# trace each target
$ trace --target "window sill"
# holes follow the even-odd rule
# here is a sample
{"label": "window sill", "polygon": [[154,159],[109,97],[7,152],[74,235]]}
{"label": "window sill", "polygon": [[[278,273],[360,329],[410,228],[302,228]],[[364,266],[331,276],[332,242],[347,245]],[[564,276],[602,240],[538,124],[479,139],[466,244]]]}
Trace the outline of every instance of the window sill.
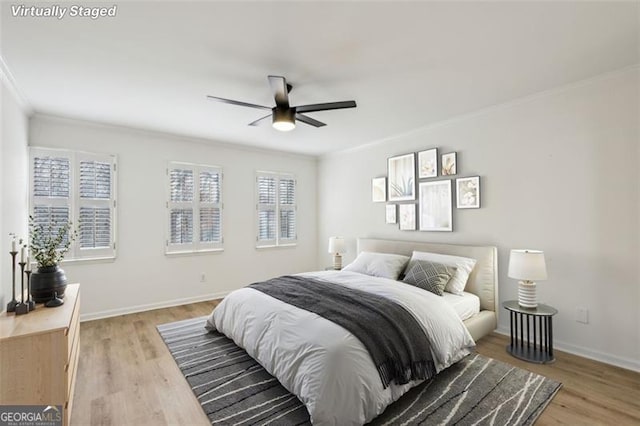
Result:
{"label": "window sill", "polygon": [[256,246],[257,251],[258,250],[269,249],[282,249],[293,248],[297,246],[297,243],[289,243],[289,244],[269,245]]}
{"label": "window sill", "polygon": [[186,251],[179,251],[165,252],[165,256],[170,257],[179,257],[197,255],[219,254],[224,252],[224,248],[218,248],[214,249],[201,250],[193,251],[194,250]]}
{"label": "window sill", "polygon": [[82,258],[66,259],[62,260],[61,265],[69,265],[99,263],[114,263],[116,259],[116,256],[106,256],[104,257],[92,257]]}

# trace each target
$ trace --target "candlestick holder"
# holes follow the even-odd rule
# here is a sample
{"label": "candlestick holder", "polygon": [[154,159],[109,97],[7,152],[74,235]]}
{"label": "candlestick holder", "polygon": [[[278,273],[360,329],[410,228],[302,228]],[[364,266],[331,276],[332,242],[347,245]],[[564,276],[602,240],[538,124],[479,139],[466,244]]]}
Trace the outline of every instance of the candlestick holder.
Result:
{"label": "candlestick holder", "polygon": [[15,276],[16,260],[16,256],[18,252],[11,250],[10,253],[12,257],[12,300],[8,302],[7,307],[7,312],[15,312],[15,309],[18,303],[15,296]]}
{"label": "candlestick holder", "polygon": [[29,310],[28,304],[25,303],[24,294],[24,271],[26,262],[19,262],[21,270],[21,301],[16,305],[15,310],[15,314],[17,315],[28,314]]}
{"label": "candlestick holder", "polygon": [[27,304],[30,312],[36,309],[36,304],[32,297],[31,293],[31,289],[30,278],[32,271],[29,269],[24,271],[27,277],[27,293],[28,295]]}

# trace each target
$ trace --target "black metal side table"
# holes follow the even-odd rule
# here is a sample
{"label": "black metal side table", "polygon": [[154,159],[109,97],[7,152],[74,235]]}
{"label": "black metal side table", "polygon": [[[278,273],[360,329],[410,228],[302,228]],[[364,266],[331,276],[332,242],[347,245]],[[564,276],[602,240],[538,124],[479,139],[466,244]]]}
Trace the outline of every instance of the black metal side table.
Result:
{"label": "black metal side table", "polygon": [[558,312],[555,308],[542,304],[538,304],[537,308],[529,308],[521,307],[516,300],[503,302],[503,307],[509,311],[510,315],[510,344],[505,348],[512,356],[526,361],[543,364],[554,362],[553,343],[552,316]]}

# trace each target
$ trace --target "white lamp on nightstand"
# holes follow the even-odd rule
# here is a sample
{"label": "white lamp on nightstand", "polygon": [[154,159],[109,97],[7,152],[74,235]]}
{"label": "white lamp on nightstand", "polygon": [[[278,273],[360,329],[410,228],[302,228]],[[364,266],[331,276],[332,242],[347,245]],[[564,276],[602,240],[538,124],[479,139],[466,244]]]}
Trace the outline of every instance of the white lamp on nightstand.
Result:
{"label": "white lamp on nightstand", "polygon": [[343,237],[330,237],[329,242],[328,252],[334,255],[334,262],[333,267],[336,271],[342,269],[342,254],[346,253],[346,249],[345,242]]}
{"label": "white lamp on nightstand", "polygon": [[508,275],[510,278],[519,279],[518,302],[521,307],[530,308],[537,308],[536,291],[536,285],[535,280],[544,280],[547,278],[546,265],[543,251],[535,250],[520,249],[518,250],[511,250],[509,264]]}

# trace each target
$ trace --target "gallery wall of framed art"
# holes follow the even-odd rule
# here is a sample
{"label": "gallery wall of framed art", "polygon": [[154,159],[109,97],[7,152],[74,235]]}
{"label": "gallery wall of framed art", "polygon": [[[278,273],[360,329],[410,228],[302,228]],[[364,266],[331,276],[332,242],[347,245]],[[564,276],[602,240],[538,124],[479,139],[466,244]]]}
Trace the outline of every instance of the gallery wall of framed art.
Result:
{"label": "gallery wall of framed art", "polygon": [[387,176],[372,178],[372,202],[379,203],[386,202],[385,215],[385,223],[397,225],[401,231],[421,231],[452,232],[454,228],[454,221],[453,209],[480,209],[481,188],[480,176],[472,176],[456,177],[461,169],[456,151],[439,154],[437,146],[413,153],[400,154],[387,159]]}

